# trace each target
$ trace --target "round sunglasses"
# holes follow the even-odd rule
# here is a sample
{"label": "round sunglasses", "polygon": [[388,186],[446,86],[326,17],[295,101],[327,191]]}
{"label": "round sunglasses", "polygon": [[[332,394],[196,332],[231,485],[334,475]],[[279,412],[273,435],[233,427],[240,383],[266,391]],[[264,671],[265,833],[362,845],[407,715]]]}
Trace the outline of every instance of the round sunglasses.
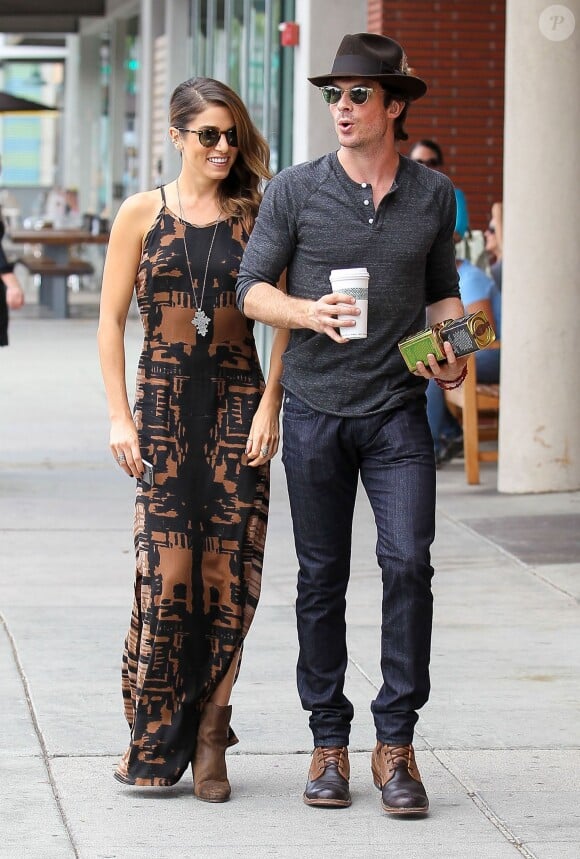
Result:
{"label": "round sunglasses", "polygon": [[328,85],[319,88],[326,103],[333,105],[338,103],[344,93],[347,93],[351,102],[356,105],[362,105],[366,103],[374,91],[371,87],[360,86],[355,86],[349,89],[344,90],[336,86]]}
{"label": "round sunglasses", "polygon": [[197,134],[201,145],[206,148],[210,148],[215,147],[224,134],[228,145],[234,147],[238,147],[237,130],[235,126],[225,131],[222,131],[216,127],[209,127],[199,130],[177,127],[177,131]]}

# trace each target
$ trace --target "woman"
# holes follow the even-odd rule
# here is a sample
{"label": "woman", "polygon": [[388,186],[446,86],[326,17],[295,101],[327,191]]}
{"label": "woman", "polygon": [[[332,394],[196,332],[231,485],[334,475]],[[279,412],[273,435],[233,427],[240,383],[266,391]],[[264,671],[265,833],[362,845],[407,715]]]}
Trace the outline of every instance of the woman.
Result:
{"label": "woman", "polygon": [[[236,308],[234,288],[241,256],[258,210],[261,182],[269,177],[269,150],[235,91],[210,78],[195,78],[178,85],[170,101],[170,138],[182,157],[179,177],[165,187],[131,196],[121,206],[112,228],[104,271],[99,330],[99,349],[111,421],[110,448],[120,468],[137,479],[135,538],[137,562],[135,601],[123,659],[123,694],[132,740],[114,775],[123,783],[144,786],[175,785],[192,761],[195,796],[208,801],[226,801],[230,794],[225,761],[225,748],[238,741],[230,727],[230,694],[239,668],[242,646],[258,601],[268,508],[269,462],[279,445],[278,417],[282,393],[279,381],[285,334],[276,332],[268,384],[265,389],[250,323]],[[135,408],[132,416],[125,386],[124,329],[134,287],[144,328],[144,343],[138,370]],[[144,460],[153,466],[152,486],[146,480]]]}

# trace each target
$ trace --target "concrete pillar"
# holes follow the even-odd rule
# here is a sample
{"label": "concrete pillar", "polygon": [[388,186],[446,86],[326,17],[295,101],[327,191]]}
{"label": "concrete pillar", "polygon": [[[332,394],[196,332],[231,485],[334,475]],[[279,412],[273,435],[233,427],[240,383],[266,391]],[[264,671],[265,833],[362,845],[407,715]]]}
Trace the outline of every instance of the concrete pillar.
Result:
{"label": "concrete pillar", "polygon": [[545,0],[507,0],[504,195],[504,261],[503,265],[501,394],[498,487],[500,492],[515,493],[576,490],[580,488],[580,395],[578,391],[580,328],[580,243],[577,238],[580,209],[578,182],[580,175],[580,101],[577,94],[580,77],[580,0],[551,5]]}
{"label": "concrete pillar", "polygon": [[71,37],[70,54],[70,68],[67,61],[67,78],[70,72],[76,77],[70,84],[70,93],[67,86],[67,98],[65,114],[73,111],[73,116],[67,116],[67,132],[70,136],[66,142],[64,154],[65,185],[78,188],[80,213],[88,212],[97,213],[99,209],[99,189],[101,182],[102,159],[99,147],[101,132],[101,114],[100,59],[101,39],[100,35],[81,35],[77,37]]}
{"label": "concrete pillar", "polygon": [[79,81],[80,59],[79,43],[81,38],[77,35],[66,35],[67,54],[65,67],[63,123],[63,137],[60,158],[62,177],[61,182],[63,187],[79,189],[80,171],[80,148],[79,144],[80,124],[80,86]]}
{"label": "concrete pillar", "polygon": [[141,191],[150,189],[150,177],[152,172],[150,136],[152,123],[153,50],[154,32],[154,19],[153,0],[141,0],[140,7],[140,67],[139,90],[137,105],[137,127],[140,144],[139,155],[139,188]]}
{"label": "concrete pillar", "polygon": [[350,0],[296,0],[296,20],[300,26],[300,45],[295,49],[294,84],[293,148],[293,163],[298,163],[318,157],[327,152],[337,148],[337,139],[328,109],[324,104],[319,91],[308,82],[307,77],[329,72],[339,45],[344,35],[366,31],[367,19],[366,3],[354,3]]}
{"label": "concrete pillar", "polygon": [[166,87],[163,108],[163,141],[162,170],[164,181],[171,181],[180,170],[180,161],[168,133],[168,111],[171,94],[177,85],[185,80],[190,76],[191,66],[191,43],[187,36],[190,24],[190,5],[189,0],[167,0],[165,22],[165,31],[167,42],[167,64]]}

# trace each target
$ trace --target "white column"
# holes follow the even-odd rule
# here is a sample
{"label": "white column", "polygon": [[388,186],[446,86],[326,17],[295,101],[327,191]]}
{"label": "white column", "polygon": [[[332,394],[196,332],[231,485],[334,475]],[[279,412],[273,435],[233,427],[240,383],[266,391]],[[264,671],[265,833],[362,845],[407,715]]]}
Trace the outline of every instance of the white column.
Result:
{"label": "white column", "polygon": [[[60,154],[62,167],[62,185],[66,188],[79,188],[80,172],[80,107],[80,83],[79,79],[80,63],[80,37],[76,35],[66,35],[67,53],[65,67],[62,150]],[[94,74],[98,72],[93,69]]]}
{"label": "white column", "polygon": [[191,42],[188,37],[190,22],[190,5],[189,0],[167,0],[165,23],[165,31],[167,42],[167,64],[166,87],[164,102],[163,156],[162,154],[163,175],[166,182],[173,178],[180,169],[180,161],[172,144],[167,130],[168,126],[167,118],[171,94],[177,85],[189,77],[190,63]]}
{"label": "white column", "polygon": [[101,155],[99,151],[101,112],[100,56],[101,40],[100,35],[82,35],[75,37],[76,47],[70,52],[71,66],[67,66],[66,74],[73,73],[77,79],[71,83],[70,101],[67,83],[67,98],[65,115],[71,109],[75,115],[67,117],[67,132],[71,138],[66,143],[64,157],[64,171],[66,186],[78,187],[80,212],[97,213],[98,205],[101,164]]}
{"label": "white column", "polygon": [[580,489],[580,399],[578,375],[580,364],[580,243],[577,232],[580,221],[580,148],[577,141],[580,128],[580,101],[577,94],[580,77],[580,0],[569,0],[564,4],[551,4],[543,0],[507,0],[504,196],[504,261],[503,265],[501,397],[498,490],[510,493],[561,491]]}
{"label": "white column", "polygon": [[296,20],[300,27],[300,44],[295,49],[294,84],[293,143],[293,162],[298,163],[311,159],[337,148],[337,140],[328,109],[323,103],[320,93],[306,78],[330,72],[339,45],[344,35],[367,31],[367,7],[365,3],[348,0],[296,0]]}
{"label": "white column", "polygon": [[154,31],[153,16],[153,0],[141,0],[139,21],[140,29],[140,48],[139,92],[137,106],[137,125],[139,141],[139,184],[140,190],[146,190],[150,188],[151,165],[151,156],[150,135],[152,120],[152,89],[153,77],[152,72]]}

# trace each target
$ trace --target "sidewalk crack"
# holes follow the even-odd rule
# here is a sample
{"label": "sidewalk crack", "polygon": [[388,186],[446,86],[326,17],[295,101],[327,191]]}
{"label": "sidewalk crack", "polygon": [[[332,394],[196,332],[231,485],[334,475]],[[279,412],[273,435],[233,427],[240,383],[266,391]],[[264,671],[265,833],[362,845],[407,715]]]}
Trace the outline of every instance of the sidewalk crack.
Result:
{"label": "sidewalk crack", "polygon": [[443,767],[462,787],[465,791],[467,795],[478,809],[502,835],[520,854],[525,859],[538,859],[538,857],[526,847],[524,843],[519,839],[504,820],[498,816],[475,788],[469,785],[459,772],[455,771],[454,767],[445,759],[445,755],[437,751],[431,746],[430,751]]}
{"label": "sidewalk crack", "polygon": [[33,702],[29,683],[20,659],[15,639],[2,612],[0,612],[0,624],[3,628],[11,649],[12,654],[23,689],[29,713],[41,751],[44,765],[47,773],[54,800],[75,857],[75,859],[80,859],[80,855],[67,817],[60,797],[50,762],[51,757],[48,752]]}

